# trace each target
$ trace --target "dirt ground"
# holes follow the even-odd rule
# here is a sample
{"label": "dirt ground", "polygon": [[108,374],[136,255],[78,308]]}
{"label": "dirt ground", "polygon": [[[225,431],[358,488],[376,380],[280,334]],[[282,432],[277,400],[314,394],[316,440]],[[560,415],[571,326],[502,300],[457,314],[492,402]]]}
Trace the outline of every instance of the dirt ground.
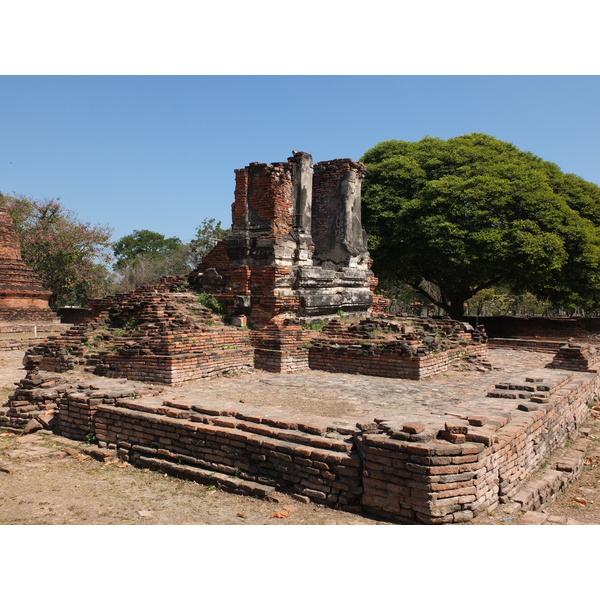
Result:
{"label": "dirt ground", "polygon": [[[0,429],[0,525],[147,525],[151,524],[170,525],[391,525],[384,522],[363,516],[302,503],[284,495],[274,502],[226,493],[213,487],[174,478],[157,472],[136,468],[115,459],[103,463],[87,455],[88,445],[43,432],[21,435],[7,429]],[[565,524],[600,524],[600,419],[592,416],[581,431],[590,441],[584,469],[579,478],[568,486],[556,499],[541,511],[514,515],[502,508],[478,518],[476,525]],[[24,373],[20,364],[22,352],[0,352],[0,406],[4,403],[14,384]]]}

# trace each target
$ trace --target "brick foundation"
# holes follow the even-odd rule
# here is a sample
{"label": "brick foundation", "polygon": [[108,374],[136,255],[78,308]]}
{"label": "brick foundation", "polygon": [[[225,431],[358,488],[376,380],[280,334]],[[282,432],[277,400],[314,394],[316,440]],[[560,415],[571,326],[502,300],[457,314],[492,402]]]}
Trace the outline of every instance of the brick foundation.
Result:
{"label": "brick foundation", "polygon": [[101,447],[116,451],[120,458],[140,467],[155,469],[221,487],[229,491],[266,497],[276,491],[334,508],[359,512],[399,522],[434,524],[467,522],[503,503],[516,502],[525,510],[539,507],[577,474],[576,462],[564,452],[550,461],[547,469],[540,468],[550,455],[572,438],[589,412],[588,404],[597,396],[599,379],[597,374],[543,369],[531,374],[499,382],[485,397],[459,403],[443,414],[379,419],[356,425],[329,418],[308,416],[279,409],[262,410],[224,401],[161,400],[159,395],[137,383],[96,379],[91,383],[64,385],[52,375],[33,370],[20,384],[0,425],[16,426],[33,420],[72,439],[97,440]]}

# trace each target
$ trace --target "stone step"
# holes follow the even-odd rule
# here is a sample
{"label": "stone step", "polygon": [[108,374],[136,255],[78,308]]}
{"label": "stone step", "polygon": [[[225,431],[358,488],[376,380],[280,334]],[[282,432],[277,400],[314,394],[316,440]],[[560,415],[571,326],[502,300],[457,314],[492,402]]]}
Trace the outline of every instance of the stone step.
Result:
{"label": "stone step", "polygon": [[190,479],[206,485],[213,485],[228,492],[254,496],[263,499],[267,499],[275,493],[277,488],[270,486],[255,482],[200,468],[196,466],[175,464],[165,459],[138,455],[131,461],[135,466],[157,470],[178,477],[186,479]]}

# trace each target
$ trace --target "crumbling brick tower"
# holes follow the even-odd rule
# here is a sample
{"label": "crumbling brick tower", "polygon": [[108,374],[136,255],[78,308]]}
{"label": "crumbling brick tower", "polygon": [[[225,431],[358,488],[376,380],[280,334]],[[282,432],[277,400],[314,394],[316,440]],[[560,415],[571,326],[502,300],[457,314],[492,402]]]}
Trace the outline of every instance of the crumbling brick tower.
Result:
{"label": "crumbling brick tower", "polygon": [[49,306],[51,292],[44,289],[35,273],[25,265],[22,259],[18,232],[10,216],[6,211],[0,210],[0,321],[36,323],[58,323],[59,319]]}
{"label": "crumbling brick tower", "polygon": [[209,253],[189,278],[192,287],[215,295],[226,307],[229,314],[248,317],[252,326],[261,326],[293,315],[302,319],[333,315],[340,311],[368,315],[373,304],[376,281],[369,267],[370,260],[367,248],[367,237],[361,223],[361,181],[365,172],[365,166],[349,159],[338,159],[314,164],[310,154],[295,151],[286,163],[254,163],[236,171],[235,201],[232,206],[232,233]]}

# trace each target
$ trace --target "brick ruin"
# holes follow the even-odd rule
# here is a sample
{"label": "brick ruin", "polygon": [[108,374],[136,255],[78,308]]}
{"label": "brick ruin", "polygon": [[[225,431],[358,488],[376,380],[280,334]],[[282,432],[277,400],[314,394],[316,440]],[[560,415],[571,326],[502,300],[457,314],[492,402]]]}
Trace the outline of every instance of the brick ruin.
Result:
{"label": "brick ruin", "polygon": [[39,279],[32,270],[25,266],[21,255],[20,242],[17,230],[10,215],[5,210],[0,210],[0,322],[16,324],[20,322],[33,323],[59,323],[56,314],[50,309],[49,302],[52,293],[44,289]]}
{"label": "brick ruin", "polygon": [[[535,488],[521,486],[551,454],[573,437],[599,391],[593,353],[564,346],[549,369],[498,382],[485,396],[456,403],[450,407],[355,423],[279,410],[265,411],[216,398],[206,401],[160,397],[165,386],[253,369],[290,374],[308,369],[418,380],[445,372],[455,362],[469,360],[480,370],[490,369],[485,329],[445,318],[399,318],[385,314],[387,302],[374,294],[376,285],[360,217],[360,184],[365,167],[347,159],[313,163],[309,154],[297,152],[286,163],[254,164],[237,171],[232,234],[217,244],[188,278],[166,278],[159,284],[90,303],[89,317],[66,332],[31,346],[25,356],[27,373],[0,413],[0,425],[28,430],[43,427],[77,440],[96,439],[101,450],[137,465],[219,486],[230,491],[266,497],[277,491],[339,509],[363,512],[395,521],[432,524],[466,522],[504,502],[517,502],[525,509],[539,506],[576,475],[578,462],[569,455],[560,457]],[[61,377],[76,368],[87,370],[87,378],[77,384]],[[216,312],[210,298],[216,298],[224,310]]]}
{"label": "brick ruin", "polygon": [[339,312],[365,316],[386,306],[386,302],[373,294],[378,281],[371,272],[366,233],[361,223],[361,181],[365,173],[365,166],[349,159],[342,159],[313,163],[311,154],[295,152],[288,162],[268,164],[254,163],[236,171],[235,200],[232,207],[232,233],[212,250],[189,278],[193,288],[211,293],[223,303],[229,313],[248,321],[254,326],[266,325],[293,315],[303,320],[334,315]]}
{"label": "brick ruin", "polygon": [[[90,318],[65,333],[36,345],[27,352],[27,364],[59,373],[80,365],[100,375],[168,384],[178,383],[251,367],[278,373],[312,369],[418,379],[444,371],[452,363],[468,356],[486,363],[488,342],[483,329],[445,319],[383,319],[388,302],[374,293],[378,281],[371,272],[366,233],[361,224],[360,189],[365,167],[346,158],[313,164],[311,155],[296,151],[287,163],[253,164],[236,171],[235,201],[232,206],[232,233],[218,244],[187,278],[167,277],[158,285],[143,287],[131,293],[90,302]],[[217,299],[225,318],[198,303]]]}

